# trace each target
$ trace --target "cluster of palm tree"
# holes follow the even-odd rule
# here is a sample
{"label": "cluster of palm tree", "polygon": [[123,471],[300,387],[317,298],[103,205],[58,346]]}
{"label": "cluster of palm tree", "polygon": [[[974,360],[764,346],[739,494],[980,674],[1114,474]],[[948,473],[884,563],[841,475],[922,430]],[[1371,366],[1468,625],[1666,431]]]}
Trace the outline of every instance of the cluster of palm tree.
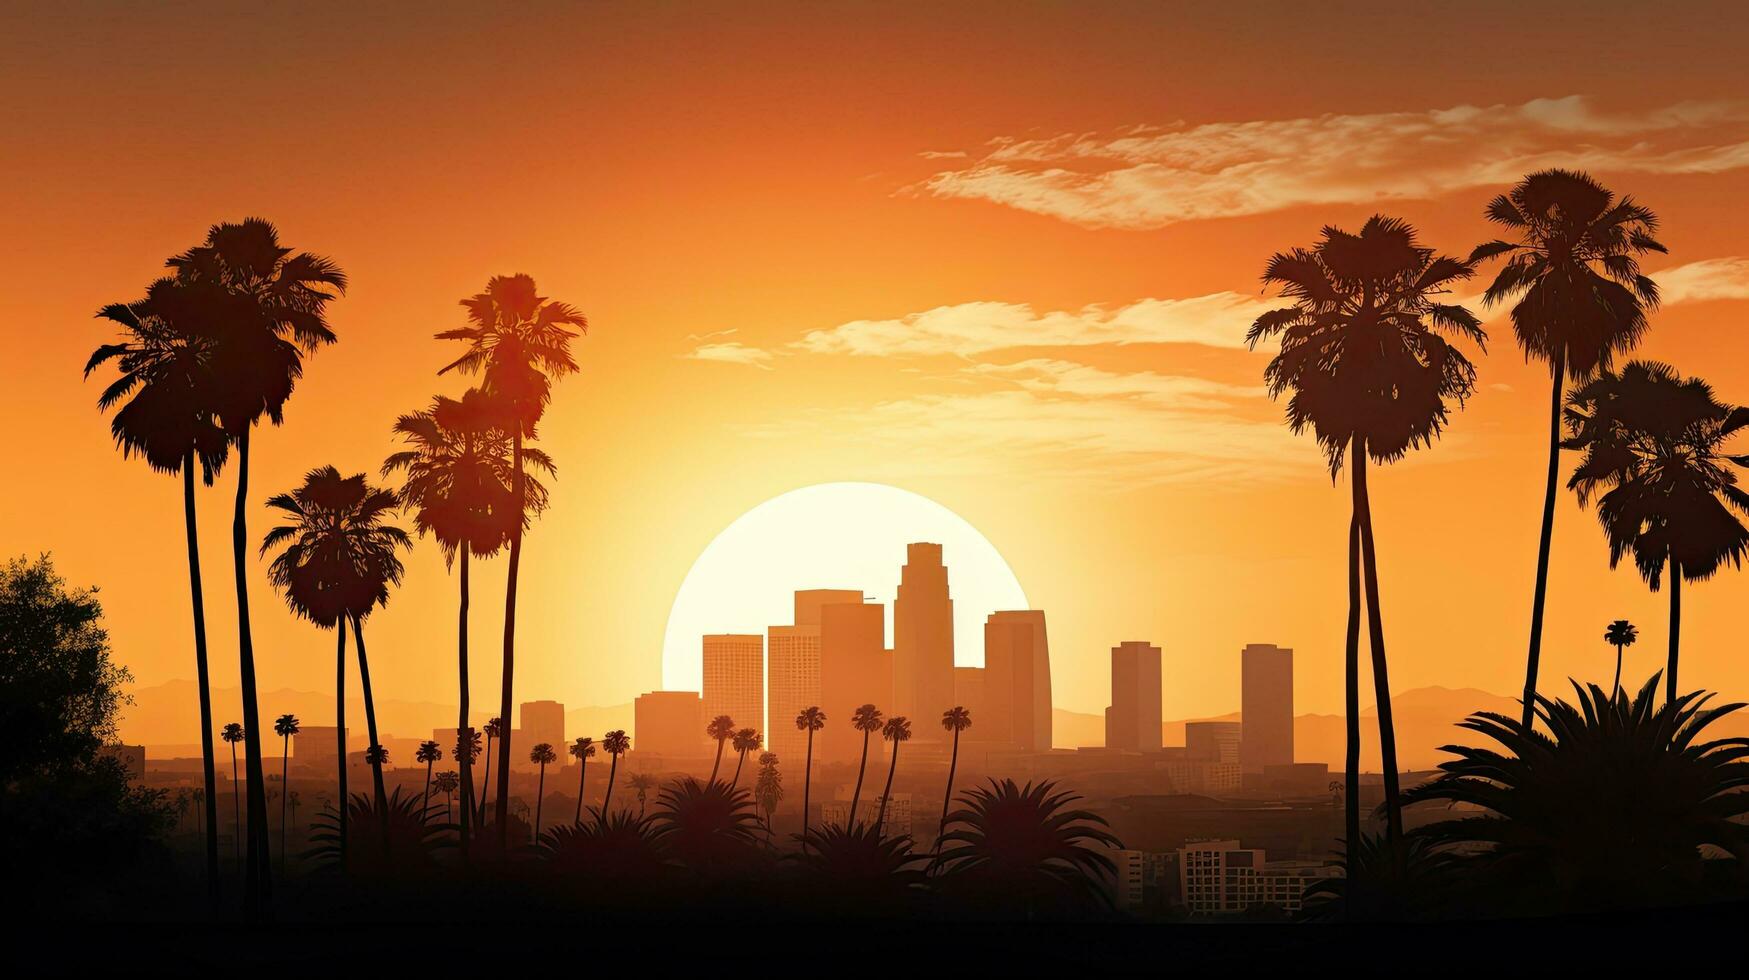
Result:
{"label": "cluster of palm tree", "polygon": [[[1528,733],[1537,717],[1537,678],[1561,450],[1584,452],[1568,483],[1584,505],[1595,492],[1613,567],[1628,552],[1654,591],[1667,569],[1671,580],[1671,619],[1666,700],[1676,701],[1681,581],[1705,578],[1749,552],[1749,534],[1738,514],[1749,514],[1749,500],[1730,467],[1749,465],[1749,456],[1727,454],[1725,442],[1749,424],[1749,410],[1719,402],[1704,383],[1664,366],[1635,361],[1614,372],[1614,358],[1632,349],[1647,329],[1659,290],[1638,264],[1647,253],[1662,253],[1655,214],[1630,198],[1620,198],[1583,173],[1551,169],[1532,174],[1488,204],[1485,215],[1512,236],[1478,246],[1463,260],[1422,247],[1413,228],[1401,220],[1376,215],[1356,234],[1327,226],[1316,245],[1274,254],[1262,277],[1292,304],[1258,317],[1247,334],[1248,345],[1278,337],[1279,351],[1264,372],[1272,396],[1288,395],[1287,422],[1295,432],[1310,430],[1325,453],[1333,480],[1348,463],[1353,501],[1349,532],[1346,673],[1345,833],[1351,858],[1363,851],[1359,795],[1359,641],[1361,609],[1366,609],[1384,781],[1384,853],[1401,856],[1405,838],[1366,463],[1388,464],[1432,443],[1475,388],[1476,367],[1455,341],[1486,349],[1480,318],[1449,295],[1487,260],[1505,259],[1481,301],[1490,306],[1508,302],[1515,335],[1527,355],[1549,363],[1552,383],[1549,459],[1520,726]],[[1632,641],[1612,629],[1607,639],[1619,649]]]}

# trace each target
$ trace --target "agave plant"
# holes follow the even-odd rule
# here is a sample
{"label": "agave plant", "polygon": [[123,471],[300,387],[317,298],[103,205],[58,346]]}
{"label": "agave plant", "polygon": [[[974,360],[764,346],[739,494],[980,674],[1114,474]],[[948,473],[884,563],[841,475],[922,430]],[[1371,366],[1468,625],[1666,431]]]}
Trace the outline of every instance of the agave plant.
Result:
{"label": "agave plant", "polygon": [[1474,855],[1465,860],[1490,891],[1496,910],[1539,912],[1649,905],[1699,895],[1711,873],[1728,872],[1729,862],[1707,861],[1702,848],[1713,847],[1736,856],[1735,874],[1749,861],[1749,791],[1749,738],[1700,739],[1712,722],[1744,706],[1736,703],[1709,707],[1711,696],[1696,691],[1659,704],[1656,694],[1660,676],[1654,674],[1631,700],[1575,683],[1576,704],[1537,696],[1534,711],[1548,729],[1546,736],[1496,712],[1475,713],[1459,726],[1497,741],[1503,750],[1452,745],[1441,749],[1458,757],[1441,765],[1444,774],[1408,793],[1407,802],[1463,804],[1482,809],[1482,815],[1436,822],[1417,831],[1435,844]]}
{"label": "agave plant", "polygon": [[910,835],[884,835],[871,824],[849,828],[833,825],[808,833],[805,842],[807,847],[797,858],[804,875],[820,885],[809,894],[809,901],[825,901],[838,907],[836,911],[855,911],[862,914],[890,914],[919,897],[927,881],[926,867],[929,857],[914,852]]}
{"label": "agave plant", "polygon": [[1302,917],[1311,921],[1431,921],[1450,915],[1457,899],[1459,862],[1453,854],[1435,846],[1429,838],[1413,835],[1403,843],[1400,861],[1383,835],[1363,834],[1356,845],[1340,849],[1337,862],[1345,869],[1344,875],[1315,882],[1305,893]]}
{"label": "agave plant", "polygon": [[659,793],[656,812],[651,816],[654,836],[669,856],[682,865],[697,871],[711,871],[745,863],[756,856],[759,824],[750,794],[719,782],[703,783],[691,776],[671,784]]}
{"label": "agave plant", "polygon": [[594,821],[557,826],[543,833],[535,845],[535,853],[549,867],[562,876],[585,875],[619,886],[647,884],[659,878],[664,870],[665,856],[649,818],[641,818],[625,809]]}
{"label": "agave plant", "polygon": [[[387,812],[386,822],[371,795],[353,794],[348,805],[349,812],[343,833],[339,812],[332,806],[325,807],[314,819],[310,839],[315,845],[302,856],[330,869],[344,869],[348,874],[386,878],[416,875],[433,869],[440,850],[454,846],[455,827],[423,807],[417,793],[403,797],[399,786],[380,804]],[[391,846],[386,850],[378,845],[381,826],[387,826]]]}
{"label": "agave plant", "polygon": [[1082,797],[1069,791],[1060,791],[1053,780],[1019,786],[1012,779],[990,780],[986,786],[973,788],[959,798],[964,806],[948,815],[949,831],[940,838],[942,849],[931,866],[944,874],[943,891],[975,898],[982,911],[1004,916],[1018,914],[1029,917],[1042,912],[1066,913],[1110,902],[1105,882],[1116,875],[1115,864],[1098,848],[1121,848],[1121,842],[1106,829],[1106,820],[1087,810],[1067,808]]}

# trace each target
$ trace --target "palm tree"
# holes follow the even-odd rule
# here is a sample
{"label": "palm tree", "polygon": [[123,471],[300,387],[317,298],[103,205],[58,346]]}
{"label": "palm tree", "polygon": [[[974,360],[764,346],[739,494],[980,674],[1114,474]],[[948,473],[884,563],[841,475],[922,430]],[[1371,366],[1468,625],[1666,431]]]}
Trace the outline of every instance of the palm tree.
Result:
{"label": "palm tree", "polygon": [[1637,639],[1637,630],[1628,620],[1618,619],[1609,624],[1604,635],[1605,642],[1614,646],[1617,654],[1616,670],[1612,688],[1613,696],[1619,696],[1622,692],[1620,681],[1624,648],[1634,644]]}
{"label": "palm tree", "polygon": [[238,723],[230,723],[225,725],[221,733],[222,740],[230,745],[233,764],[234,841],[234,858],[241,860],[242,829],[241,792],[236,751],[237,744],[245,740],[246,734],[242,725]]}
{"label": "palm tree", "polygon": [[[468,344],[468,352],[439,371],[483,372],[483,389],[505,411],[512,434],[511,500],[515,507],[526,507],[524,439],[536,437],[536,428],[548,402],[552,380],[577,370],[568,346],[577,334],[565,327],[587,331],[587,317],[569,305],[539,296],[532,276],[494,276],[482,292],[460,302],[467,311],[469,326],[437,333],[437,339],[458,339]],[[523,533],[530,516],[526,508],[509,522],[509,531],[500,715],[508,718],[512,709],[517,586]],[[503,738],[499,747],[498,819],[501,846],[507,841],[509,738]]]}
{"label": "palm tree", "polygon": [[570,755],[579,760],[579,785],[578,798],[574,822],[580,823],[585,791],[586,767],[588,758],[592,757],[597,753],[591,737],[578,737],[569,748]]}
{"label": "palm tree", "polygon": [[446,803],[446,823],[449,819],[453,811],[453,795],[460,787],[461,783],[459,771],[454,770],[445,770],[436,774],[433,784],[440,793],[444,794]]}
{"label": "palm tree", "polygon": [[[482,751],[480,730],[465,726],[459,729],[452,755],[458,762],[461,770],[458,774],[458,789],[461,795],[462,817],[462,826],[466,826],[472,815],[470,808],[474,805],[474,798],[471,773],[473,763],[479,759]],[[462,832],[458,826],[458,834]]]}
{"label": "palm tree", "polygon": [[429,796],[432,780],[432,769],[435,762],[443,759],[443,754],[439,745],[435,740],[427,740],[420,743],[415,754],[415,761],[426,763],[427,769],[422,797],[422,812],[428,812],[429,804]]}
{"label": "palm tree", "polygon": [[649,774],[640,772],[629,776],[628,785],[636,791],[639,808],[638,816],[640,820],[644,817],[648,791],[656,787],[656,779]]}
{"label": "palm tree", "polygon": [[[282,547],[269,565],[269,578],[295,613],[321,626],[333,622],[342,630],[350,619],[362,686],[370,750],[380,746],[369,666],[361,623],[376,607],[387,603],[390,586],[399,584],[404,569],[396,551],[412,546],[410,535],[384,520],[397,505],[394,493],[367,484],[364,473],[345,478],[331,465],[311,471],[297,490],[272,497],[267,504],[285,514],[289,522],[272,528],[262,541],[262,554]],[[384,821],[384,846],[389,844],[387,825],[391,811],[381,802],[386,797],[380,755],[367,750],[367,759],[380,759],[371,763],[377,811]],[[344,699],[343,687],[336,698]]]}
{"label": "palm tree", "polygon": [[530,751],[529,760],[539,766],[539,777],[537,785],[537,801],[534,830],[534,834],[538,838],[540,831],[541,815],[544,804],[544,771],[547,764],[556,761],[557,755],[551,743],[542,742],[535,745]]}
{"label": "palm tree", "polygon": [[956,706],[944,712],[941,721],[942,727],[952,733],[952,750],[950,760],[950,767],[944,799],[943,811],[940,824],[938,828],[937,850],[939,850],[941,835],[945,834],[945,829],[952,798],[953,785],[957,768],[957,755],[961,732],[971,727],[971,719],[969,710],[962,706]]}
{"label": "palm tree", "polygon": [[1013,912],[1029,917],[1058,903],[1069,908],[1091,901],[1110,901],[1103,882],[1115,874],[1115,864],[1099,849],[1123,846],[1106,828],[1106,820],[1089,811],[1065,809],[1081,798],[1047,781],[1022,787],[1009,780],[990,780],[988,787],[975,787],[963,795],[965,806],[951,814],[948,822],[961,825],[944,836],[950,846],[934,859],[933,867],[946,871],[943,891],[971,893],[980,905],[1006,917]]}
{"label": "palm tree", "polygon": [[852,723],[855,730],[862,732],[864,739],[858,773],[848,818],[848,826],[853,829],[857,823],[858,806],[865,773],[870,735],[883,729],[883,715],[875,705],[865,703],[853,711]]}
{"label": "palm tree", "polygon": [[1636,257],[1667,249],[1652,237],[1659,225],[1656,215],[1627,196],[1620,199],[1585,173],[1554,169],[1534,172],[1487,205],[1486,216],[1514,236],[1514,241],[1497,240],[1478,246],[1470,256],[1471,264],[1501,256],[1510,256],[1484,295],[1484,305],[1493,306],[1518,296],[1511,313],[1515,334],[1526,355],[1549,363],[1552,386],[1549,422],[1549,453],[1523,697],[1522,724],[1532,724],[1539,665],[1561,443],[1561,420],[1566,380],[1581,383],[1611,365],[1614,355],[1632,349],[1648,327],[1647,312],[1658,304],[1658,291],[1653,281],[1642,274]]}
{"label": "palm tree", "polygon": [[214,382],[210,366],[211,345],[198,328],[182,330],[169,317],[192,314],[187,290],[169,278],[149,286],[147,298],[132,304],[111,304],[96,314],[122,327],[122,341],[98,347],[84,367],[85,378],[106,361],[114,360],[121,375],[100,394],[98,405],[104,412],[126,399],[111,420],[111,432],[125,459],[137,453],[156,471],[182,475],[183,513],[192,610],[201,735],[206,866],[209,897],[216,900],[219,885],[216,776],[207,643],[195,503],[195,467],[198,462],[204,484],[210,487],[229,452],[229,439],[212,414],[210,399]]}
{"label": "palm tree", "polygon": [[388,749],[380,744],[372,744],[366,748],[364,756],[366,763],[375,767],[386,765],[390,762],[390,754]]}
{"label": "palm tree", "polygon": [[282,247],[273,224],[256,217],[241,222],[212,225],[203,243],[166,261],[178,281],[196,292],[212,345],[211,365],[216,381],[209,406],[237,449],[237,481],[232,530],[232,545],[238,616],[240,681],[246,737],[245,751],[250,810],[245,885],[246,907],[253,913],[264,911],[270,896],[269,851],[255,666],[248,600],[248,536],[247,521],[250,434],[263,415],[277,426],[303,368],[303,358],[337,339],[325,319],[326,306],[347,288],[344,272],[328,259]]}
{"label": "palm tree", "polygon": [[773,842],[772,821],[777,806],[783,795],[781,776],[778,766],[779,757],[776,753],[767,751],[761,753],[757,760],[759,767],[754,789],[754,797],[760,809],[764,810],[768,844]]}
{"label": "palm tree", "polygon": [[[287,779],[289,756],[289,739],[299,733],[300,724],[296,716],[288,713],[277,717],[274,724],[274,732],[282,738],[282,787],[287,785]],[[281,877],[285,876],[286,852],[286,809],[289,802],[286,796],[282,796],[281,843]]]}
{"label": "palm tree", "polygon": [[606,819],[616,778],[618,758],[631,748],[631,740],[624,730],[612,730],[605,735],[602,742],[602,747],[610,757],[610,769],[609,782],[605,792],[603,805],[600,812],[602,819]]}
{"label": "palm tree", "polygon": [[800,837],[804,855],[809,844],[808,833],[808,825],[810,813],[812,747],[815,733],[823,729],[827,719],[825,713],[817,706],[809,706],[799,713],[795,720],[796,729],[807,732],[807,745],[804,775],[803,825]]}
{"label": "palm tree", "polygon": [[900,744],[911,738],[910,724],[906,716],[894,716],[886,721],[882,731],[883,738],[892,743],[889,766],[889,774],[880,801],[875,824],[875,831],[878,837],[884,824],[884,817],[890,798]]}
{"label": "palm tree", "polygon": [[1434,440],[1446,424],[1449,399],[1463,400],[1474,389],[1475,367],[1446,337],[1450,335],[1486,344],[1478,319],[1463,307],[1438,302],[1451,284],[1472,275],[1471,265],[1418,245],[1413,228],[1401,221],[1374,215],[1357,235],[1326,226],[1316,247],[1279,253],[1271,257],[1263,277],[1295,305],[1260,315],[1246,336],[1249,347],[1279,334],[1281,350],[1264,372],[1272,398],[1291,390],[1286,419],[1295,433],[1310,427],[1325,453],[1333,480],[1351,452],[1352,513],[1349,537],[1349,605],[1346,669],[1348,840],[1359,840],[1358,574],[1363,566],[1384,778],[1388,841],[1398,843],[1402,835],[1395,742],[1366,465],[1369,459],[1385,465]]}
{"label": "palm tree", "polygon": [[706,726],[706,735],[717,743],[715,760],[709,781],[711,784],[716,781],[720,766],[724,746],[734,735],[736,729],[732,718],[727,715],[719,715],[712,719]]}
{"label": "palm tree", "polygon": [[1653,591],[1659,590],[1664,569],[1670,570],[1670,625],[1665,697],[1676,698],[1681,616],[1681,583],[1709,579],[1725,562],[1738,567],[1749,550],[1749,531],[1735,511],[1749,516],[1749,494],[1739,487],[1732,465],[1749,467],[1749,455],[1727,455],[1726,443],[1749,425],[1749,408],[1721,404],[1706,383],[1697,378],[1684,379],[1668,365],[1633,360],[1618,374],[1606,370],[1573,394],[1566,417],[1571,437],[1562,445],[1585,451],[1569,482],[1583,506],[1598,489],[1607,486],[1596,505],[1609,544],[1611,568],[1630,550],[1638,569]]}
{"label": "palm tree", "polygon": [[491,765],[494,755],[492,748],[494,740],[502,737],[505,727],[502,717],[494,717],[489,719],[484,727],[486,742],[485,768],[482,780],[479,820],[483,823],[487,803],[486,798],[491,785]]}
{"label": "palm tree", "polygon": [[[296,790],[288,789],[285,795],[286,801],[289,806],[292,824],[296,825],[297,819],[297,811],[301,801],[300,795]],[[282,860],[284,855],[282,850]]]}
{"label": "palm tree", "polygon": [[738,786],[738,782],[746,756],[750,752],[758,749],[760,744],[758,732],[752,728],[743,728],[736,731],[732,738],[732,746],[737,752],[737,765],[731,788]]}

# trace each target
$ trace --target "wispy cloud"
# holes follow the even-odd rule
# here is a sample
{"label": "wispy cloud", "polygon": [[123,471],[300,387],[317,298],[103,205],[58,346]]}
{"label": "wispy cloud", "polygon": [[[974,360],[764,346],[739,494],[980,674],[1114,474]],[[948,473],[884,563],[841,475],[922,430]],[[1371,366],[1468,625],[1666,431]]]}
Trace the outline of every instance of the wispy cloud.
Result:
{"label": "wispy cloud", "polygon": [[774,356],[770,351],[737,342],[736,341],[703,344],[682,356],[693,359],[751,366],[771,370],[770,363]]}
{"label": "wispy cloud", "polygon": [[1749,257],[1725,257],[1699,261],[1674,267],[1652,275],[1660,287],[1663,302],[1668,304],[1714,300],[1736,300],[1749,299]]}
{"label": "wispy cloud", "polygon": [[938,173],[913,188],[941,198],[980,199],[1090,227],[1149,229],[1186,221],[1264,213],[1297,206],[1431,197],[1473,187],[1510,182],[1527,171],[1549,166],[1661,173],[1711,173],[1749,167],[1749,104],[1738,102],[1682,103],[1643,112],[1611,114],[1575,96],[1513,105],[1465,106],[1426,111],[1324,116],[1282,120],[1134,128],[1120,132],[1068,134],[1039,139],[1000,138],[967,166]]}

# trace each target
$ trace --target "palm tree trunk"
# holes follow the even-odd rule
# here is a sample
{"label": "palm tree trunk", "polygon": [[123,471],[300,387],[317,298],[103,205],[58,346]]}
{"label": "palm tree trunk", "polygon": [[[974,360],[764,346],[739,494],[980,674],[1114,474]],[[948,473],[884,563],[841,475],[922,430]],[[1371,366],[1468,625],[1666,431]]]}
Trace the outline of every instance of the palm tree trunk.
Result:
{"label": "palm tree trunk", "polygon": [[1681,614],[1681,598],[1682,568],[1679,561],[1672,560],[1669,565],[1670,571],[1670,621],[1666,689],[1667,702],[1676,700],[1678,694],[1678,669]]}
{"label": "palm tree trunk", "polygon": [[896,770],[896,762],[900,744],[899,740],[894,740],[890,758],[889,773],[883,792],[877,814],[877,819],[875,825],[875,836],[879,838],[884,822],[884,817],[890,798],[891,790]]}
{"label": "palm tree trunk", "polygon": [[746,754],[745,749],[738,751],[738,758],[737,765],[731,787],[732,790],[738,786],[738,781],[742,771]]}
{"label": "palm tree trunk", "polygon": [[243,829],[241,809],[241,788],[239,784],[236,744],[234,741],[231,745],[231,752],[233,759],[233,782],[232,786],[234,807],[234,859],[240,859],[243,835]]}
{"label": "palm tree trunk", "polygon": [[719,738],[717,742],[716,756],[709,782],[714,785],[718,775],[724,744],[724,740]]}
{"label": "palm tree trunk", "polygon": [[512,716],[517,586],[522,542],[522,522],[525,500],[525,477],[523,471],[523,450],[521,425],[517,422],[513,435],[512,498],[517,507],[512,523],[507,568],[503,644],[503,663],[499,717],[504,719],[504,729],[499,740],[499,766],[496,807],[496,815],[501,851],[508,845],[508,790],[511,743],[509,721]]}
{"label": "palm tree trunk", "polygon": [[938,854],[941,846],[941,838],[945,833],[945,826],[951,805],[952,791],[957,769],[957,754],[960,737],[960,730],[957,726],[954,730],[949,772],[945,792],[942,816],[938,829],[938,834],[935,844],[935,849]]}
{"label": "palm tree trunk", "polygon": [[345,683],[346,648],[346,630],[344,622],[337,622],[336,697],[337,765],[339,846],[343,869],[348,855],[348,816],[349,806],[346,744]]}
{"label": "palm tree trunk", "polygon": [[868,751],[870,732],[865,731],[858,776],[853,794],[852,805],[848,814],[846,830],[853,830],[857,823],[857,810],[866,767]]}
{"label": "palm tree trunk", "polygon": [[290,793],[287,778],[289,759],[289,732],[282,740],[282,805],[280,870],[282,881],[286,874],[287,837],[287,823],[286,816]]}
{"label": "palm tree trunk", "polygon": [[618,753],[610,753],[610,772],[609,783],[604,794],[604,802],[601,812],[601,821],[604,825],[608,817],[608,811],[616,779]]}
{"label": "palm tree trunk", "polygon": [[217,806],[215,758],[206,630],[195,502],[195,453],[191,450],[183,462],[185,527],[193,617],[202,749],[202,764],[205,793],[205,850],[209,899],[217,901],[220,877],[217,826]]}
{"label": "palm tree trunk", "polygon": [[478,821],[483,827],[491,785],[491,762],[494,755],[494,736],[488,731],[486,739],[486,749],[485,753],[486,765],[482,776],[481,791],[481,799],[479,805]]}
{"label": "palm tree trunk", "polygon": [[269,843],[256,678],[248,600],[248,546],[247,513],[250,428],[245,428],[237,439],[237,464],[238,480],[233,523],[233,555],[238,615],[240,676],[245,734],[245,775],[248,798],[248,837],[246,850],[245,907],[253,915],[264,915],[269,905],[271,890]]}
{"label": "palm tree trunk", "polygon": [[470,590],[469,543],[463,540],[459,548],[459,569],[460,589],[458,621],[458,676],[459,680],[458,745],[462,750],[458,758],[459,773],[463,806],[461,813],[459,832],[462,851],[465,856],[469,845],[471,824],[469,809],[472,805],[471,742],[467,733],[470,704],[470,686],[468,666],[469,616]]}
{"label": "palm tree trunk", "polygon": [[805,760],[804,783],[804,794],[801,847],[803,854],[807,852],[808,828],[810,809],[811,783],[811,761],[814,732],[811,726],[808,731]]}
{"label": "palm tree trunk", "polygon": [[[380,744],[374,708],[374,697],[369,673],[367,656],[360,619],[356,616],[351,617],[359,667],[366,715],[369,743],[372,749],[380,749]],[[382,842],[385,853],[389,850],[390,820],[382,771],[380,751],[372,751],[370,755],[375,803],[381,826]]]}
{"label": "palm tree trunk", "polygon": [[1359,632],[1361,601],[1360,553],[1361,549],[1361,526],[1357,512],[1351,518],[1348,559],[1348,614],[1345,641],[1345,851],[1348,874],[1352,880],[1356,872],[1355,863],[1361,844],[1360,762],[1361,737],[1359,678]]}
{"label": "palm tree trunk", "polygon": [[432,768],[435,760],[428,758],[427,765],[427,772],[425,776],[424,789],[422,795],[421,820],[422,824],[427,821],[427,814],[429,803],[429,791],[431,782]]}
{"label": "palm tree trunk", "polygon": [[1621,687],[1620,682],[1623,657],[1623,646],[1620,644],[1616,644],[1617,656],[1617,662],[1612,691],[1612,699],[1619,696],[1621,692]]}
{"label": "palm tree trunk", "polygon": [[585,790],[587,756],[580,757],[579,792],[574,823],[580,824]]}
{"label": "palm tree trunk", "polygon": [[1533,723],[1549,565],[1559,472],[1560,430],[1562,404],[1564,391],[1565,355],[1564,348],[1552,362],[1552,389],[1549,428],[1549,456],[1540,537],[1527,661],[1526,683],[1522,697],[1522,727],[1528,732]]}
{"label": "palm tree trunk", "polygon": [[1373,674],[1380,732],[1381,761],[1384,779],[1387,839],[1396,853],[1402,839],[1402,823],[1393,717],[1381,610],[1376,558],[1366,474],[1366,445],[1363,437],[1357,439],[1355,457],[1353,462],[1355,505],[1360,518]]}
{"label": "palm tree trunk", "polygon": [[534,827],[534,837],[538,841],[542,817],[542,813],[544,806],[544,772],[546,763],[541,762],[537,787],[537,796],[536,819]]}

